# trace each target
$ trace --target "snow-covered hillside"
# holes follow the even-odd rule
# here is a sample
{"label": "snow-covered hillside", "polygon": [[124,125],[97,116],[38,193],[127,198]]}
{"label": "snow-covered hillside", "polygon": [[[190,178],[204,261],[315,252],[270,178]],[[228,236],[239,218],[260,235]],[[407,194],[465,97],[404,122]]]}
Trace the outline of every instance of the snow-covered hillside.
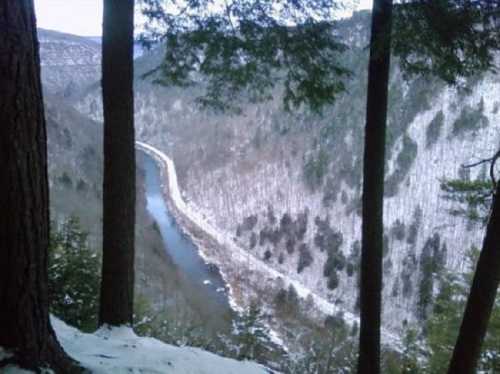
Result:
{"label": "snow-covered hillside", "polygon": [[99,44],[87,38],[62,33],[43,29],[39,29],[38,34],[40,45],[41,65],[44,82],[44,89],[56,95],[68,98],[70,97],[89,84],[99,80],[100,72],[101,48]]}
{"label": "snow-covered hillside", "polygon": [[[172,346],[151,338],[139,337],[128,327],[102,327],[93,334],[83,333],[58,319],[53,317],[52,323],[58,339],[67,353],[93,374],[128,374],[132,373],[155,374],[264,374],[272,373],[262,366],[248,361],[238,361],[221,357],[197,348]],[[10,366],[2,369],[3,374],[27,374],[31,372]],[[3,351],[0,346],[0,357],[8,357],[8,352]]]}
{"label": "snow-covered hillside", "polygon": [[[295,113],[284,113],[278,94],[273,100],[260,105],[241,103],[242,115],[224,115],[201,110],[194,102],[200,92],[195,86],[184,89],[159,87],[138,77],[135,84],[137,138],[168,154],[176,164],[183,197],[222,234],[247,251],[248,257],[265,261],[269,267],[304,286],[349,313],[357,314],[360,240],[360,201],[367,56],[365,48],[369,21],[368,13],[357,13],[352,20],[343,21],[341,34],[355,47],[344,57],[354,74],[347,84],[348,92],[340,97],[335,105],[325,110],[322,116],[313,115],[305,109]],[[465,83],[470,91],[461,91],[431,79],[403,80],[395,59],[391,73],[385,215],[386,247],[384,262],[384,326],[397,332],[407,322],[417,322],[421,305],[419,286],[423,278],[437,278],[435,274],[425,274],[422,264],[430,252],[442,266],[454,271],[463,271],[464,255],[472,245],[481,245],[482,228],[449,214],[450,202],[442,197],[440,183],[443,178],[476,177],[484,171],[480,168],[471,170],[469,176],[460,168],[461,164],[491,155],[500,143],[500,78],[492,75],[471,79]],[[100,99],[97,88],[78,98],[76,106],[80,112],[96,120],[101,120]],[[158,50],[137,60],[136,65],[141,72],[158,61]],[[242,275],[242,283],[249,280]]]}

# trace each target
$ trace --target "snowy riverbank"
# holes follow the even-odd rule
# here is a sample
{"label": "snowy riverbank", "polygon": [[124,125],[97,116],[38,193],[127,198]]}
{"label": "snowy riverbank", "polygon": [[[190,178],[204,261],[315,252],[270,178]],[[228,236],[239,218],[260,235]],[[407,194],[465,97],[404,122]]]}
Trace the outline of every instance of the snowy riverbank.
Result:
{"label": "snowy riverbank", "polygon": [[[260,292],[265,293],[278,286],[288,288],[291,284],[296,289],[299,296],[305,300],[311,300],[311,318],[321,318],[341,312],[345,321],[351,325],[358,323],[359,319],[356,315],[345,311],[303,286],[301,283],[287,277],[252,255],[236,244],[233,240],[222,233],[204,217],[199,214],[197,209],[183,199],[177,180],[177,175],[173,161],[161,151],[143,142],[137,142],[138,148],[144,151],[154,158],[160,165],[162,176],[168,182],[164,185],[166,198],[177,218],[188,235],[190,235],[200,250],[200,254],[206,261],[214,263],[218,266],[225,280],[229,285],[229,296],[232,307],[238,309],[248,304],[250,297],[260,298]],[[383,342],[395,348],[400,347],[400,338],[396,335],[383,329],[382,336]]]}

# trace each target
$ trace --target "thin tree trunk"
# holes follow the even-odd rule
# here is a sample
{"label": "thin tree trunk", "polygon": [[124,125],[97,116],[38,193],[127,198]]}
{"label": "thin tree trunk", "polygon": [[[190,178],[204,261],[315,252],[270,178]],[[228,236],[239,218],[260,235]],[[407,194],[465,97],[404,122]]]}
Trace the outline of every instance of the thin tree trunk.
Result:
{"label": "thin tree trunk", "polygon": [[0,346],[13,355],[0,360],[0,368],[11,363],[29,369],[49,367],[58,372],[71,373],[81,371],[62,349],[50,324],[47,285],[47,257],[49,234],[49,209],[47,167],[46,132],[40,76],[39,50],[33,4],[33,0],[0,0],[0,172],[2,176],[0,185]]}
{"label": "thin tree trunk", "polygon": [[475,373],[481,350],[481,346],[485,337],[491,313],[495,303],[495,299],[500,279],[500,183],[498,183],[492,205],[492,211],[487,226],[486,233],[474,276],[459,334],[448,370],[448,374],[471,374]]}
{"label": "thin tree trunk", "polygon": [[358,374],[380,374],[380,335],[381,313],[382,275],[383,234],[383,209],[386,123],[388,96],[388,87],[390,64],[392,12],[392,0],[374,0],[372,18],[366,119],[364,160],[363,191],[361,275],[360,298],[360,329],[358,367]]}
{"label": "thin tree trunk", "polygon": [[102,86],[104,117],[104,174],[103,197],[103,253],[99,324],[119,325],[132,323],[133,314],[135,206],[135,155],[133,109],[133,36],[134,0],[104,0],[104,7],[102,58]]}

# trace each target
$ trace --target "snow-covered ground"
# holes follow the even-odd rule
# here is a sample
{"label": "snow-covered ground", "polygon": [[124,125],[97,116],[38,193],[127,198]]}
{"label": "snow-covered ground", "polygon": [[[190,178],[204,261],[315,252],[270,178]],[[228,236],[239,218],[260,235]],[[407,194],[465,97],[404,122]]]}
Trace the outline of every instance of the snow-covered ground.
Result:
{"label": "snow-covered ground", "polygon": [[[197,348],[172,346],[155,339],[136,336],[130,328],[124,327],[103,327],[92,334],[83,333],[58,319],[53,317],[52,323],[61,344],[69,355],[81,363],[83,367],[95,374],[170,374],[270,374],[269,370],[262,366],[248,361],[237,361],[232,359],[224,358]],[[12,366],[0,369],[3,374],[24,374],[30,372]],[[0,358],[8,354],[0,348]]]}

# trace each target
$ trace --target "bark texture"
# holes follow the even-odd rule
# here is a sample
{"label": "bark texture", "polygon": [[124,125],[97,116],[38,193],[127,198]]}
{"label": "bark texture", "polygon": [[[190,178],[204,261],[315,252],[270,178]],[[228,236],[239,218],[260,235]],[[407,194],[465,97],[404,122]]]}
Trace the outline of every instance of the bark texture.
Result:
{"label": "bark texture", "polygon": [[491,313],[495,303],[495,299],[500,279],[500,183],[497,183],[495,194],[492,205],[492,209],[481,251],[476,268],[471,288],[459,333],[448,370],[448,374],[475,374],[481,351],[481,347],[486,333]]}
{"label": "bark texture", "polygon": [[133,38],[134,0],[104,0],[104,7],[102,58],[102,85],[104,120],[104,173],[103,196],[103,255],[99,323],[114,325],[131,324],[133,315],[135,204],[135,148],[133,110]]}
{"label": "bark texture", "polygon": [[2,175],[0,186],[0,345],[13,355],[0,362],[0,367],[13,363],[25,368],[36,370],[41,367],[49,367],[58,373],[71,373],[80,371],[59,345],[49,320],[47,284],[47,256],[49,236],[49,204],[47,170],[46,130],[40,76],[39,50],[33,4],[33,0],[0,0],[0,171]]}
{"label": "bark texture", "polygon": [[385,143],[391,44],[392,8],[392,0],[374,0],[372,18],[370,49],[365,137],[363,186],[361,275],[360,298],[360,329],[358,367],[358,374],[380,374],[380,340],[383,242],[383,206],[385,155]]}

